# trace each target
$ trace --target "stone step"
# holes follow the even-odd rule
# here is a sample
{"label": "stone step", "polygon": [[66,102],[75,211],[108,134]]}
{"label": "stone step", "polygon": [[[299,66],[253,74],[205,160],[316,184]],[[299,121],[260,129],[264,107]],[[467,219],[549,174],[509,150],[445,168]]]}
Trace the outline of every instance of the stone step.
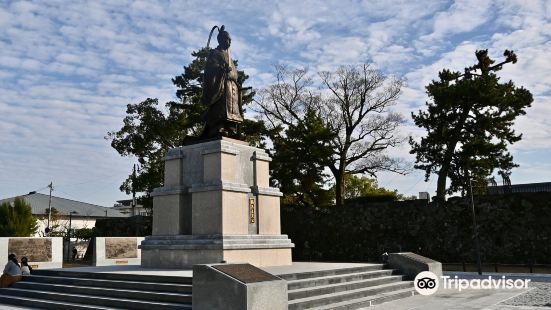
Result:
{"label": "stone step", "polygon": [[19,289],[45,291],[84,295],[107,297],[120,298],[138,300],[162,302],[177,303],[191,303],[192,299],[191,294],[172,293],[137,290],[118,289],[94,287],[87,287],[70,285],[56,284],[51,284],[32,282],[23,281],[15,283],[12,287]]}
{"label": "stone step", "polygon": [[172,310],[185,309],[191,309],[191,304],[176,303],[158,302],[135,300],[123,298],[104,297],[79,294],[73,294],[45,291],[31,290],[15,288],[6,288],[1,291],[1,294],[11,296],[15,296],[67,303],[71,303],[87,305],[92,305],[104,307],[122,308],[144,310],[161,310],[168,309]]}
{"label": "stone step", "polygon": [[224,245],[243,244],[255,244],[253,245],[262,244],[288,244],[292,243],[290,239],[251,239],[246,238],[242,239],[233,239],[227,240],[213,241],[209,239],[185,240],[180,240],[178,239],[174,240],[160,239],[158,240],[152,239],[146,241],[145,245],[186,245],[192,246],[203,245],[209,245],[214,247],[216,246],[220,247]]}
{"label": "stone step", "polygon": [[294,244],[290,242],[285,242],[287,243],[238,243],[224,244],[224,249],[251,249],[249,248],[258,249],[262,249],[266,248],[267,249],[290,248],[294,247]]}
{"label": "stone step", "polygon": [[210,249],[214,250],[219,249],[246,249],[255,248],[253,249],[265,248],[269,249],[276,248],[291,248],[295,246],[289,239],[285,241],[275,240],[262,242],[249,239],[244,239],[242,240],[233,240],[230,242],[216,243],[193,241],[184,241],[150,240],[144,241],[140,247],[142,250],[147,249],[179,250],[206,250]]}
{"label": "stone step", "polygon": [[318,307],[308,308],[314,310],[348,310],[361,309],[372,306],[378,305],[382,303],[390,301],[409,297],[415,295],[415,291],[410,288],[378,294],[373,296],[369,296],[364,298],[353,299],[341,302],[335,303],[330,304]]}
{"label": "stone step", "polygon": [[325,285],[298,289],[289,291],[288,295],[290,300],[305,298],[313,296],[317,296],[331,294],[340,292],[349,291],[370,287],[375,287],[391,283],[402,283],[403,276],[400,275],[396,276],[392,276],[380,277],[369,279],[360,280],[348,282]]}
{"label": "stone step", "polygon": [[377,286],[366,287],[347,291],[343,291],[329,294],[312,296],[304,298],[289,300],[289,310],[300,309],[306,309],[333,304],[336,303],[348,301],[354,299],[364,298],[389,292],[402,290],[405,289],[410,289],[413,287],[413,283],[408,281],[403,281],[399,282],[396,282],[384,284]]}
{"label": "stone step", "polygon": [[311,278],[300,280],[294,280],[288,281],[288,290],[291,290],[309,287],[326,285],[368,279],[379,277],[389,276],[397,273],[397,270],[386,269],[388,270],[382,270],[363,272],[347,274],[348,275],[338,275],[319,277],[315,278]]}
{"label": "stone step", "polygon": [[10,296],[2,295],[3,291],[0,289],[0,304],[14,305],[20,307],[29,307],[29,309],[34,309],[38,308],[41,309],[64,310],[117,310],[122,308],[104,307],[94,305],[92,306],[75,303],[61,302],[56,301],[44,300],[33,298],[28,297]]}
{"label": "stone step", "polygon": [[192,290],[192,284],[179,284],[148,282],[125,281],[115,280],[92,279],[69,277],[46,276],[34,275],[25,278],[25,282],[32,282],[52,284],[57,284],[81,286],[92,287],[112,288],[117,289],[141,290],[161,292],[178,293],[186,293],[190,294]]}
{"label": "stone step", "polygon": [[33,270],[33,275],[52,276],[62,277],[81,278],[91,279],[114,280],[123,281],[146,282],[171,283],[172,284],[192,284],[192,277],[166,276],[148,275],[144,275],[120,273],[87,272],[54,270]]}
{"label": "stone step", "polygon": [[236,239],[288,239],[288,235],[283,234],[275,235],[263,235],[259,234],[243,235],[220,235],[214,234],[216,235],[162,235],[146,236],[145,240],[198,240],[205,240],[226,241]]}
{"label": "stone step", "polygon": [[314,271],[297,273],[287,274],[278,274],[277,276],[283,279],[288,281],[323,277],[337,275],[341,275],[372,271],[383,270],[383,264],[373,264],[371,265],[356,267],[347,268],[324,270]]}

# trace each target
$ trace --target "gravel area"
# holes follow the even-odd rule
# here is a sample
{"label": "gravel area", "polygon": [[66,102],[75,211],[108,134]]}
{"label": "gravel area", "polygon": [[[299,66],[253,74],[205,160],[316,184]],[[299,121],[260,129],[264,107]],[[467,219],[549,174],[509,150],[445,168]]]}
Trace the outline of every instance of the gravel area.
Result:
{"label": "gravel area", "polygon": [[529,284],[530,290],[520,295],[516,296],[501,303],[507,305],[518,306],[551,307],[551,283],[546,283],[534,282]]}

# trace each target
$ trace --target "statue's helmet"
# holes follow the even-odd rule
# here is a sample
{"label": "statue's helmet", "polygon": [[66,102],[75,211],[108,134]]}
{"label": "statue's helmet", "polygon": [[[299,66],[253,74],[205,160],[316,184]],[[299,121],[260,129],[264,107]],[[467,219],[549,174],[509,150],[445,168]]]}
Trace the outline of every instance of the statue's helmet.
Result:
{"label": "statue's helmet", "polygon": [[220,28],[220,29],[217,36],[217,40],[219,44],[225,39],[229,39],[231,40],[230,34],[225,30],[225,26],[223,24]]}

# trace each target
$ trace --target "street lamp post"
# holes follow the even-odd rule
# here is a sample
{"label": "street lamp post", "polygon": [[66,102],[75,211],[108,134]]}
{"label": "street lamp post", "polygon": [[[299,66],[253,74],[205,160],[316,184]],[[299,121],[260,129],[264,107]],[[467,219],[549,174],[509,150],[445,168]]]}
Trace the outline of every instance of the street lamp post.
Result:
{"label": "street lamp post", "polygon": [[48,220],[47,227],[45,231],[45,232],[48,237],[51,230],[50,226],[51,218],[51,212],[52,196],[53,186],[53,182],[51,182],[48,186],[50,190],[49,191],[49,195],[48,214]]}
{"label": "street lamp post", "polygon": [[473,231],[475,242],[476,251],[477,257],[477,270],[479,275],[482,275],[481,262],[480,244],[479,241],[478,230],[477,226],[475,209],[474,204],[474,199],[472,185],[471,179],[469,174],[469,183],[471,198],[472,215],[473,223]]}
{"label": "street lamp post", "polygon": [[77,214],[79,213],[75,211],[71,211],[70,213],[69,211],[69,228],[67,234],[68,238],[67,253],[67,261],[69,261],[71,256],[70,257],[71,250],[71,246],[70,248],[71,242],[71,234],[72,220],[72,216],[73,214]]}

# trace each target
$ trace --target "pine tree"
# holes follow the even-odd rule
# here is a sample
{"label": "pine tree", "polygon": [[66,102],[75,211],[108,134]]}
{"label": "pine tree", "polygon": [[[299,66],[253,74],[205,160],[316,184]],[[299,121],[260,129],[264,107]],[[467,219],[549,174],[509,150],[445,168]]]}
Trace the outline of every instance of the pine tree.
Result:
{"label": "pine tree", "polygon": [[32,236],[37,232],[38,228],[37,220],[32,214],[32,210],[31,205],[26,202],[22,197],[16,197],[14,201],[13,206],[7,202],[3,203],[0,207],[0,236],[5,237],[28,237]]}
{"label": "pine tree", "polygon": [[[516,55],[511,51],[505,50],[505,61],[495,65],[493,60],[488,56],[487,50],[476,51],[478,63],[471,67],[466,68],[463,74],[445,69],[439,73],[439,80],[431,83],[426,87],[430,100],[426,104],[427,110],[411,114],[416,126],[426,129],[427,133],[419,143],[410,137],[411,153],[417,155],[415,168],[425,170],[425,178],[427,182],[431,174],[436,173],[438,177],[437,186],[437,199],[444,200],[445,194],[461,190],[465,193],[470,179],[481,183],[497,169],[502,173],[510,174],[511,169],[517,166],[513,161],[512,155],[507,151],[507,147],[521,139],[522,134],[516,134],[512,127],[516,118],[520,115],[524,115],[533,100],[531,93],[523,87],[516,87],[512,81],[500,84],[500,78],[495,74],[505,63],[517,63]],[[447,177],[451,180],[450,187],[446,188]]]}

